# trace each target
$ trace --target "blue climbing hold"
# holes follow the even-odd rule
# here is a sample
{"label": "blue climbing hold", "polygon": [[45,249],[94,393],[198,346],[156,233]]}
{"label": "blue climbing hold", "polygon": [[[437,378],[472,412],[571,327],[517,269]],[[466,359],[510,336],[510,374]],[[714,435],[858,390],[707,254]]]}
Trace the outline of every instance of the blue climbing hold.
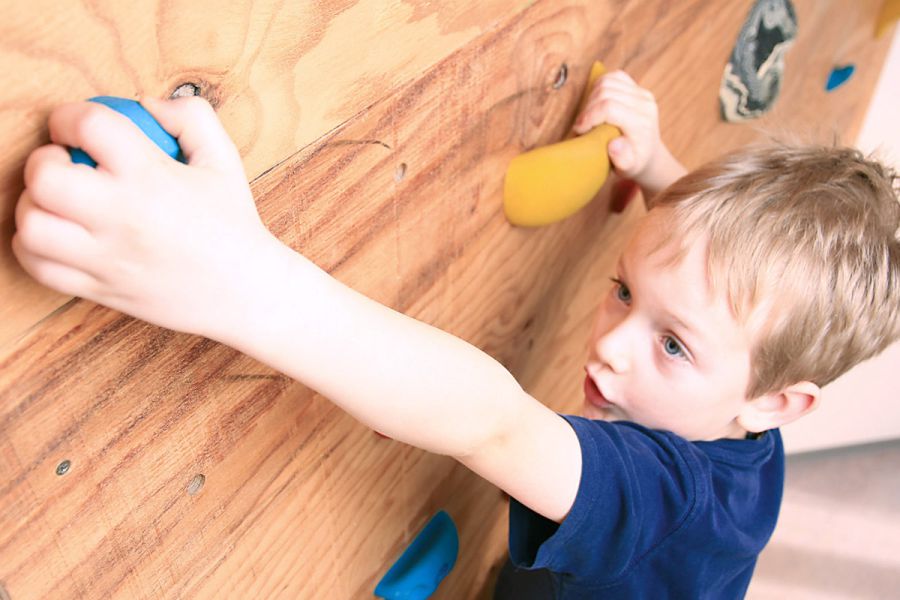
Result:
{"label": "blue climbing hold", "polygon": [[459,541],[456,527],[451,517],[444,511],[439,511],[427,524],[388,571],[377,585],[374,592],[377,597],[387,600],[425,600],[435,592],[439,584],[454,567],[458,555]]}
{"label": "blue climbing hold", "polygon": [[[181,162],[186,162],[176,138],[167,133],[163,128],[141,104],[134,100],[109,96],[99,96],[89,99],[89,101],[99,103],[107,106],[126,116],[140,128],[149,138],[169,156]],[[86,164],[95,168],[97,163],[85,152],[79,148],[70,148],[69,152],[73,163]]]}
{"label": "blue climbing hold", "polygon": [[826,83],[825,89],[829,92],[839,87],[848,81],[855,71],[855,66],[851,64],[850,65],[834,67],[831,72]]}

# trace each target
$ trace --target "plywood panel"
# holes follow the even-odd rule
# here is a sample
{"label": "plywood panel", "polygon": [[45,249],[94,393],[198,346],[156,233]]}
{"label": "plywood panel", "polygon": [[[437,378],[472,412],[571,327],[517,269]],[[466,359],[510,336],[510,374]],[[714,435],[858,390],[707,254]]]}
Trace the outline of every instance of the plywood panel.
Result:
{"label": "plywood panel", "polygon": [[[43,1],[7,7],[0,25],[0,90],[0,137],[6,141],[0,152],[0,163],[8,167],[0,178],[0,241],[7,249],[12,231],[13,205],[22,185],[20,172],[27,153],[44,139],[46,115],[58,103],[100,95],[166,97],[185,83],[194,84],[214,105],[240,150],[248,176],[254,178],[418,75],[478,35],[497,27],[500,20],[514,16],[523,7],[504,0],[452,2],[384,2],[380,0],[352,0],[317,2],[258,2],[164,1],[65,3]],[[5,290],[0,308],[0,347],[68,300],[37,286],[24,276],[8,251],[0,254],[0,289]]]}
{"label": "plywood panel", "polygon": [[[499,194],[505,164],[520,149],[555,139],[565,132],[590,62],[596,57],[627,68],[659,97],[665,136],[689,165],[761,136],[754,128],[718,123],[716,93],[724,62],[748,6],[739,3],[546,1],[531,3],[488,3],[447,15],[425,2],[392,6],[330,2],[304,5],[306,18],[283,16],[281,5],[254,4],[238,15],[207,10],[205,23],[189,16],[143,23],[110,4],[82,25],[113,37],[123,30],[158,50],[147,55],[97,44],[106,69],[82,68],[101,89],[107,81],[174,82],[182,79],[159,72],[196,48],[210,65],[244,64],[233,84],[214,87],[220,114],[241,145],[263,220],[279,237],[352,286],[391,306],[457,334],[499,358],[531,392],[558,411],[577,411],[587,324],[620,248],[641,208],[635,203],[622,215],[609,215],[606,195],[570,220],[542,230],[512,230],[501,217]],[[461,557],[437,598],[468,598],[477,596],[505,545],[505,504],[500,492],[456,463],[376,436],[310,390],[219,344],[155,328],[86,302],[59,300],[62,305],[0,348],[0,585],[13,599],[96,597],[364,598],[418,529],[441,507],[449,511],[461,530]],[[886,48],[858,33],[878,3],[830,3],[825,11],[810,0],[798,3],[800,38],[788,58],[788,86],[767,124],[792,123],[816,106],[817,119],[851,135]],[[365,59],[360,19],[382,23],[396,41],[397,62],[387,62],[379,92],[343,78],[316,97],[320,111],[300,136],[303,106],[285,101],[244,110],[242,96],[266,98],[264,83],[308,59],[306,76],[326,80],[333,65],[363,64],[365,74],[379,71]],[[851,88],[826,96],[823,78],[800,67],[828,62],[841,52],[854,53],[860,68]],[[298,22],[310,26],[295,54],[227,50],[231,39],[273,39],[285,46]],[[467,37],[447,38],[444,51],[419,62],[419,22],[431,19],[448,31],[475,31]],[[30,114],[34,137],[2,162],[4,182],[15,192],[21,158],[41,132],[41,111]],[[339,20],[346,33],[313,60],[316,36]],[[165,53],[158,24],[164,22],[167,35],[185,35],[181,50]],[[61,47],[45,40],[63,23],[50,19],[37,27],[50,55]],[[37,88],[28,88],[17,105],[53,105]],[[55,92],[62,97],[89,95],[74,78]],[[558,90],[551,86],[562,63],[569,65],[569,81]],[[282,108],[288,123],[283,133],[265,126]],[[40,292],[17,287],[11,296],[35,304]],[[20,13],[11,29],[18,32],[39,17]],[[172,2],[154,12],[186,10],[187,3]],[[198,493],[187,491],[199,473],[206,478]],[[66,475],[55,474],[64,458],[72,462]]]}

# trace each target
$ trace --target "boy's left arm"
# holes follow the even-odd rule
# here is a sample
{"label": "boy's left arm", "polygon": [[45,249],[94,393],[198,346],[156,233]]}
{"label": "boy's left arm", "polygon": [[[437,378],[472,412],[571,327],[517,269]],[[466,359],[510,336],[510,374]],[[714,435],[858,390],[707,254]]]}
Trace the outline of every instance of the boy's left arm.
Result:
{"label": "boy's left arm", "polygon": [[[66,105],[54,111],[50,119],[51,145],[36,150],[26,163],[25,188],[17,207],[13,249],[22,266],[41,283],[67,294],[83,297],[164,327],[205,336],[234,347],[315,389],[365,424],[396,439],[436,453],[451,455],[540,514],[560,522],[573,504],[580,480],[581,458],[577,437],[567,422],[525,392],[501,364],[463,340],[385,307],[345,286],[272,236],[259,219],[237,152],[208,103],[190,97],[172,102],[144,101],[147,108],[180,143],[189,165],[170,160],[121,115],[94,102]],[[98,163],[97,169],[72,163],[63,146],[84,148]]]}

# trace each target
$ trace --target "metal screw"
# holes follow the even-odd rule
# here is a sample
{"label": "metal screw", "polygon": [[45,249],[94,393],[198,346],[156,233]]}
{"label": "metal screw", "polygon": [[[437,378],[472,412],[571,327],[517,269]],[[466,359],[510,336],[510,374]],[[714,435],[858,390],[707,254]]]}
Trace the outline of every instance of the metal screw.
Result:
{"label": "metal screw", "polygon": [[553,89],[559,89],[566,83],[568,74],[568,67],[566,63],[563,63],[558,70],[556,78],[553,84]]}
{"label": "metal screw", "polygon": [[189,495],[193,496],[197,494],[201,490],[204,485],[205,481],[205,476],[202,474],[196,474],[190,483],[187,490]]}
{"label": "metal screw", "polygon": [[196,96],[200,95],[200,87],[193,83],[188,82],[177,87],[170,96],[170,99],[189,96]]}
{"label": "metal screw", "polygon": [[396,169],[394,175],[395,182],[399,182],[398,183],[404,179],[407,169],[406,163],[401,163]]}
{"label": "metal screw", "polygon": [[58,476],[62,476],[66,474],[70,470],[71,464],[70,460],[66,459],[61,462],[56,468],[56,473]]}

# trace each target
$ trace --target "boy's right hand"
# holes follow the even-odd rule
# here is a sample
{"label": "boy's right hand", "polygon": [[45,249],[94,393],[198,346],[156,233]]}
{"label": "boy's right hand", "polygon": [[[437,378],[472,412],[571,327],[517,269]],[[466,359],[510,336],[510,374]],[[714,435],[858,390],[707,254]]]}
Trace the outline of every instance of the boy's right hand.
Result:
{"label": "boy's right hand", "polygon": [[641,87],[624,71],[619,70],[605,74],[597,80],[582,111],[576,119],[573,131],[580,135],[603,123],[614,125],[621,130],[622,135],[609,142],[608,151],[611,163],[619,175],[634,180],[645,189],[645,199],[648,191],[655,193],[667,186],[683,174],[684,169],[671,155],[661,139],[657,104],[652,92]]}
{"label": "boy's right hand", "polygon": [[[48,122],[52,144],[36,149],[26,161],[25,187],[17,206],[13,251],[24,269],[38,281],[65,294],[86,298],[164,327],[209,336],[236,314],[241,286],[252,286],[264,253],[273,239],[259,218],[238,153],[209,104],[199,98],[184,98],[172,101],[144,100],[144,105],[168,132],[177,138],[189,164],[182,164],[168,157],[127,118],[101,104],[84,102],[62,105],[53,111]],[[82,147],[98,162],[97,169],[72,162],[65,147]]]}

